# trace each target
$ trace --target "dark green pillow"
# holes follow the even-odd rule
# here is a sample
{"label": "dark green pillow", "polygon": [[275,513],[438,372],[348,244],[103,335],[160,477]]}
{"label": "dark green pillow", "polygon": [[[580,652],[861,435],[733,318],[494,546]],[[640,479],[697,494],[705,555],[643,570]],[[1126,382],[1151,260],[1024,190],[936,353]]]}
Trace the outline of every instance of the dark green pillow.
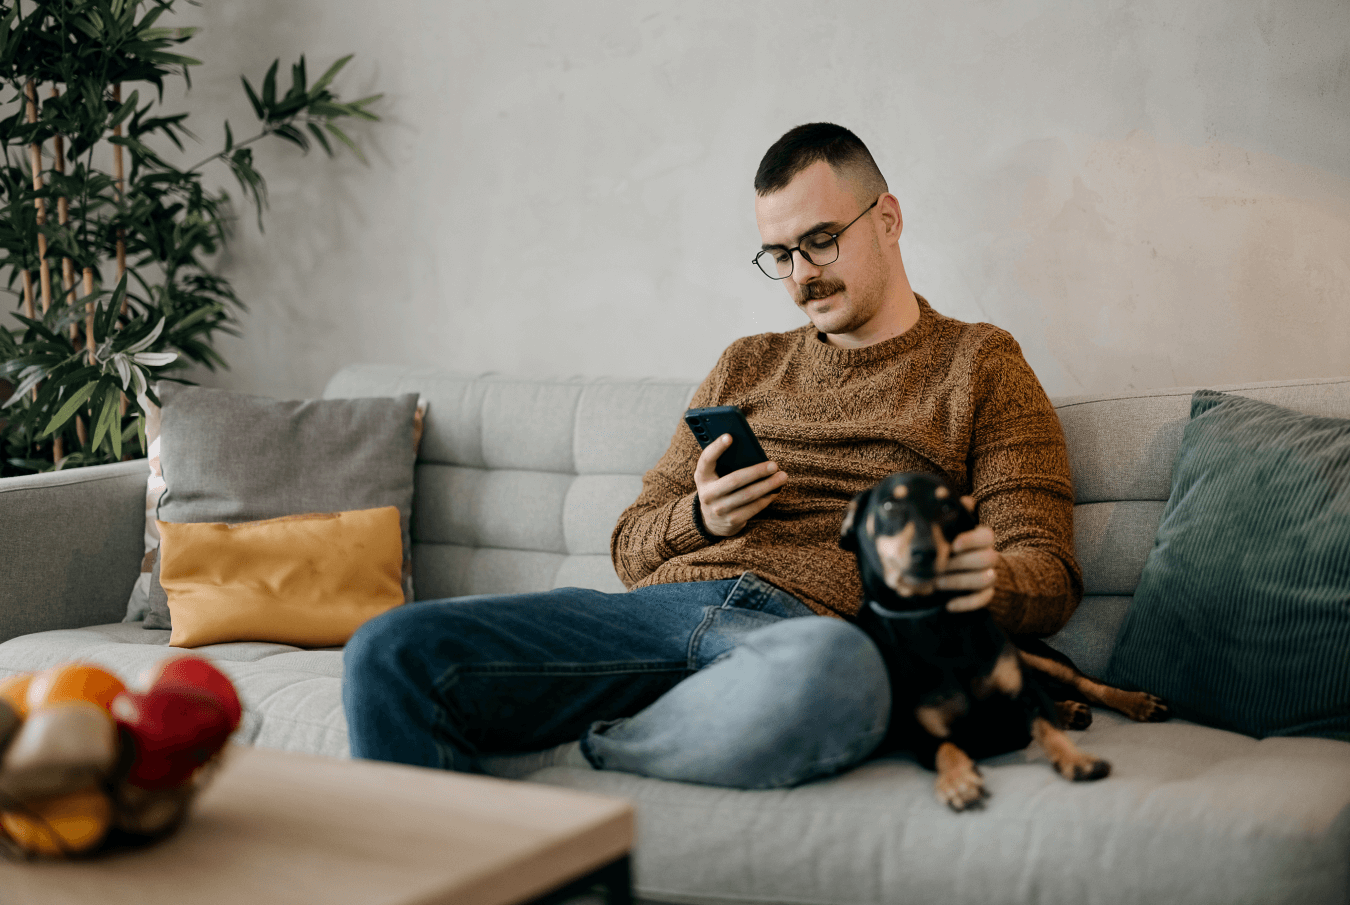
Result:
{"label": "dark green pillow", "polygon": [[1313,417],[1247,398],[1202,389],[1193,395],[1191,415],[1174,465],[1170,497],[1106,673],[1110,682],[1163,696],[1181,717],[1254,736],[1315,735],[1350,739],[1350,420]]}

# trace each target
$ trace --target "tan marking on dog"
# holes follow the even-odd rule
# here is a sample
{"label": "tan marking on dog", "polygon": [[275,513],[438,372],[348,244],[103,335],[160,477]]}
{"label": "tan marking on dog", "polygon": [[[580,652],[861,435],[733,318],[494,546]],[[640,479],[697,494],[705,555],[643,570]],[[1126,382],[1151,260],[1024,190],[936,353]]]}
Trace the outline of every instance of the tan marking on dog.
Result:
{"label": "tan marking on dog", "polygon": [[1043,716],[1035,716],[1032,722],[1032,736],[1046,753],[1057,771],[1065,778],[1074,781],[1088,781],[1103,778],[1109,774],[1111,766],[1108,762],[1080,750],[1062,731],[1055,727]]}
{"label": "tan marking on dog", "polygon": [[938,800],[958,812],[971,807],[978,807],[988,794],[983,785],[980,773],[972,759],[952,742],[942,742],[937,749],[935,763],[937,774],[935,789]]}
{"label": "tan marking on dog", "polygon": [[972,691],[977,698],[986,698],[996,690],[1010,697],[1016,697],[1022,689],[1023,679],[1020,662],[1016,651],[1010,644],[1002,652],[990,673],[986,676],[976,678],[972,683]]}
{"label": "tan marking on dog", "polygon": [[968,702],[963,694],[958,692],[933,704],[918,706],[915,711],[915,718],[928,733],[936,738],[945,738],[949,736],[952,723],[968,711]]}
{"label": "tan marking on dog", "polygon": [[1057,661],[1019,650],[1019,655],[1023,664],[1075,688],[1093,704],[1112,708],[1139,722],[1155,722],[1167,719],[1171,714],[1163,700],[1145,692],[1131,692],[1103,684]]}
{"label": "tan marking on dog", "polygon": [[875,547],[883,568],[883,579],[886,585],[903,597],[912,596],[916,593],[931,593],[931,583],[926,590],[922,590],[906,581],[904,574],[909,567],[911,542],[915,534],[916,528],[912,522],[906,524],[898,534],[877,536],[873,533]]}

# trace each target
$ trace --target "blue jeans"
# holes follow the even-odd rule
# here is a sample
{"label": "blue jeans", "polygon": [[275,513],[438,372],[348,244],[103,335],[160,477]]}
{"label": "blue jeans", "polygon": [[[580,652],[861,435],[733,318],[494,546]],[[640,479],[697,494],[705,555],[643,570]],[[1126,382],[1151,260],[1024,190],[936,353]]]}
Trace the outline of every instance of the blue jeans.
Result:
{"label": "blue jeans", "polygon": [[574,587],[533,594],[467,597],[414,603],[390,610],[361,627],[345,648],[343,694],[353,756],[474,772],[480,755],[537,751],[580,739],[582,753],[592,766],[667,779],[741,788],[787,787],[846,769],[870,755],[885,735],[891,703],[887,673],[877,649],[859,628],[842,620],[816,616],[797,599],[748,572],[738,579],[652,586],[617,595]]}

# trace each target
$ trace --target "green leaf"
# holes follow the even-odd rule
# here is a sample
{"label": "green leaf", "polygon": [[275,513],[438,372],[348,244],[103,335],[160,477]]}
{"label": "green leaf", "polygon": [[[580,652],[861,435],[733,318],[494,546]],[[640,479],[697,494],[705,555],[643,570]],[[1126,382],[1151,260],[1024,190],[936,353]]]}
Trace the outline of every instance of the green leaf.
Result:
{"label": "green leaf", "polygon": [[233,148],[234,144],[233,135],[228,120],[226,120],[224,124],[226,139],[226,144],[223,152],[228,154]]}
{"label": "green leaf", "polygon": [[291,125],[283,125],[275,128],[273,132],[276,136],[296,145],[306,152],[308,149],[308,142],[303,133]]}
{"label": "green leaf", "polygon": [[329,68],[320,78],[309,91],[310,96],[313,97],[326,88],[347,63],[354,57],[354,54],[348,54],[335,62]]}
{"label": "green leaf", "polygon": [[133,90],[130,96],[121,105],[115,112],[106,127],[109,131],[123,122],[134,112],[139,99],[138,91]]}
{"label": "green leaf", "polygon": [[103,394],[103,406],[96,419],[96,425],[91,444],[89,449],[95,451],[99,448],[104,437],[110,430],[113,422],[117,416],[117,393],[115,389],[110,387]]}
{"label": "green leaf", "polygon": [[265,120],[266,117],[262,103],[249,82],[246,77],[241,75],[241,80],[257,117],[261,120]]}
{"label": "green leaf", "polygon": [[270,67],[265,77],[263,84],[263,92],[262,97],[264,106],[269,109],[275,105],[276,95],[276,76],[279,65],[279,58]]}
{"label": "green leaf", "polygon": [[75,391],[51,420],[40,438],[50,435],[70,421],[77,411],[89,398],[99,386],[99,382],[90,382]]}
{"label": "green leaf", "polygon": [[335,125],[331,123],[325,123],[325,128],[332,134],[353,151],[360,160],[364,163],[368,162],[360,150],[352,140]]}
{"label": "green leaf", "polygon": [[323,148],[328,156],[332,157],[334,153],[330,143],[322,131],[316,123],[308,122],[307,128],[318,142]]}

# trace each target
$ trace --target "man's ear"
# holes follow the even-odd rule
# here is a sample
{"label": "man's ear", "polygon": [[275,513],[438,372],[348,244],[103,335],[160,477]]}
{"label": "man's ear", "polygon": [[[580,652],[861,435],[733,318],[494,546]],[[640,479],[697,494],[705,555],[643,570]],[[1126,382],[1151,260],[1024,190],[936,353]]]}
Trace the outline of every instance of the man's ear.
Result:
{"label": "man's ear", "polygon": [[839,546],[846,551],[857,552],[858,548],[857,528],[856,524],[858,514],[870,492],[870,489],[858,494],[851,500],[846,509],[844,516],[839,539]]}
{"label": "man's ear", "polygon": [[898,200],[894,195],[887,192],[880,197],[877,206],[881,213],[882,222],[885,227],[888,239],[898,240],[903,230],[903,216]]}

